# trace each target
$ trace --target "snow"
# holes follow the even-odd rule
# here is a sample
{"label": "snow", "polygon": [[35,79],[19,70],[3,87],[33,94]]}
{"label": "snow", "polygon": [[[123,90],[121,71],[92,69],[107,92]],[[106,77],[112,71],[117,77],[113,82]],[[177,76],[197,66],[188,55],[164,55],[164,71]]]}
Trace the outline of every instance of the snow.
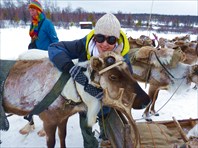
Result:
{"label": "snow", "polygon": [[[187,90],[182,90],[180,94],[173,94],[164,90],[160,91],[158,99],[156,103],[156,110],[159,111],[160,116],[154,116],[150,117],[155,121],[164,120],[172,120],[173,115],[177,120],[181,119],[198,118],[198,90],[192,89],[194,85],[193,83]],[[35,121],[36,129],[29,134],[24,136],[19,134],[19,130],[28,122],[20,116],[15,115],[8,118],[10,125],[10,129],[7,131],[0,131],[0,138],[2,142],[0,145],[0,147],[4,148],[9,147],[46,147],[46,137],[40,137],[36,134],[42,127],[42,123],[40,119],[36,116],[34,117]],[[28,33],[29,27],[21,28],[9,28],[0,30],[1,35],[0,42],[0,59],[15,59],[23,52],[27,51],[27,47],[30,40]],[[69,118],[67,129],[68,129],[66,141],[67,147],[83,147],[83,142],[79,125],[79,116],[80,115],[76,114]],[[81,38],[85,36],[91,30],[85,29],[81,30],[81,29],[73,27],[68,30],[59,28],[56,28],[58,36],[60,41],[67,40],[72,40]],[[128,36],[133,36],[131,37],[136,38],[142,35],[149,35],[153,33],[149,32],[137,32],[130,29],[124,29]],[[142,114],[144,110],[132,110],[133,118],[137,120],[137,122],[143,122],[146,121],[142,119]],[[182,36],[187,34],[181,34],[169,33],[161,34],[155,33],[160,37],[165,37],[171,39],[177,36]],[[59,147],[59,140],[57,132],[56,135],[56,147]],[[145,84],[139,83],[142,88],[147,92],[148,86],[145,89]],[[95,124],[93,130],[99,130],[98,124]],[[191,35],[191,40],[196,40],[196,35]]]}

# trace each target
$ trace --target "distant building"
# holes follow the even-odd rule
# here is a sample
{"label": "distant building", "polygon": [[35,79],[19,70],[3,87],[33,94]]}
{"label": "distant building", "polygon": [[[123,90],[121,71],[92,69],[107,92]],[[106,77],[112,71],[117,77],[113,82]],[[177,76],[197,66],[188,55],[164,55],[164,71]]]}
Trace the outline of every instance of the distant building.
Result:
{"label": "distant building", "polygon": [[79,22],[81,29],[92,29],[93,27],[92,22]]}

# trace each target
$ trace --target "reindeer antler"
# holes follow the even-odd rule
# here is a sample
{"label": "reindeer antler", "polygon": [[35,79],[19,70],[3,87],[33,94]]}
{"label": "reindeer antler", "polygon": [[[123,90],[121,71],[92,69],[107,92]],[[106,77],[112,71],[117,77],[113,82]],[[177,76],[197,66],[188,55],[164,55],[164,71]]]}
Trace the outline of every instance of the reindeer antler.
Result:
{"label": "reindeer antler", "polygon": [[[124,92],[124,89],[122,88],[119,89],[119,94],[117,98],[112,98],[109,94],[109,93],[107,89],[103,90],[105,91],[104,93],[104,97],[102,101],[103,101],[104,105],[107,105],[118,110],[125,115],[128,120],[128,121],[133,128],[135,133],[135,140],[133,140],[134,142],[135,147],[136,147],[140,146],[141,142],[140,141],[140,135],[138,129],[134,120],[132,117],[131,110],[133,104],[135,99],[136,95],[135,93],[132,93],[132,98],[130,98],[128,103],[123,103],[122,96]],[[132,135],[132,132],[131,135],[132,139],[134,139]]]}

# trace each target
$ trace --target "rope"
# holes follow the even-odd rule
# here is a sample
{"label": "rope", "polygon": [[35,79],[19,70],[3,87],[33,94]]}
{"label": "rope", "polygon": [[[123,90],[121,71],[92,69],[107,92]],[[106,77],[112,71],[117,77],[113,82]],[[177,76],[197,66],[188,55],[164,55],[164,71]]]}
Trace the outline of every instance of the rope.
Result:
{"label": "rope", "polygon": [[[186,76],[184,76],[180,78],[177,78],[173,76],[168,70],[162,63],[160,60],[155,51],[153,51],[154,54],[155,54],[156,59],[157,59],[161,66],[163,67],[163,68],[171,77],[175,79],[184,79]],[[152,52],[152,51],[151,51]]]}
{"label": "rope", "polygon": [[105,123],[104,119],[105,121],[104,116],[103,107],[102,109],[103,105],[102,107],[102,101],[100,101],[101,110],[102,116],[102,125],[104,129],[104,133],[106,138],[107,137],[106,130]]}
{"label": "rope", "polygon": [[160,129],[162,136],[163,134],[165,138],[167,143],[170,143],[166,134],[164,131],[165,130],[161,130],[163,129],[158,125],[160,124],[156,124],[156,122],[153,123]]}
{"label": "rope", "polygon": [[150,25],[152,13],[154,0],[152,0],[151,8],[149,17],[148,21],[148,25],[147,28],[148,36],[150,36]]}
{"label": "rope", "polygon": [[156,148],[156,143],[155,143],[153,134],[151,129],[148,123],[146,123],[147,126],[149,130],[150,134],[152,138],[151,137],[153,144],[154,148]]}
{"label": "rope", "polygon": [[[165,104],[160,107],[156,112],[157,113],[169,102],[177,91],[180,87],[184,80],[185,79],[182,79],[179,86],[177,87],[171,96],[165,103]],[[145,118],[138,118],[140,119],[136,119],[136,121],[144,119]],[[151,117],[155,115],[150,115],[147,117]]]}
{"label": "rope", "polygon": [[181,80],[180,84],[176,89],[171,96],[167,101],[157,112],[158,112],[169,102],[177,91],[180,87],[184,80],[185,79]]}

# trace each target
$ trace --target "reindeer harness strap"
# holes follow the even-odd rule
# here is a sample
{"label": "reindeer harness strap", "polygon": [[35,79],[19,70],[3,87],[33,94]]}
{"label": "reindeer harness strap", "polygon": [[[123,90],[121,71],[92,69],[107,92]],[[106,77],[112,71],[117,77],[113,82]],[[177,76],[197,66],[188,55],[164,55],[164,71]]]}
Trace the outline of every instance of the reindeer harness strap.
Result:
{"label": "reindeer harness strap", "polygon": [[154,54],[156,58],[165,71],[173,78],[176,79],[184,79],[186,76],[180,78],[174,77],[162,63],[156,53],[155,51]]}
{"label": "reindeer harness strap", "polygon": [[99,75],[100,75],[109,70],[117,66],[122,64],[123,62],[124,61],[120,61],[116,63],[109,66],[105,68],[100,71],[99,70]]}
{"label": "reindeer harness strap", "polygon": [[68,73],[62,73],[60,77],[53,87],[51,91],[47,94],[41,102],[37,104],[31,112],[26,117],[27,121],[29,118],[30,120],[33,114],[37,115],[41,113],[43,111],[50,105],[54,102],[56,98],[60,95],[66,83],[69,79],[70,78],[70,74]]}

